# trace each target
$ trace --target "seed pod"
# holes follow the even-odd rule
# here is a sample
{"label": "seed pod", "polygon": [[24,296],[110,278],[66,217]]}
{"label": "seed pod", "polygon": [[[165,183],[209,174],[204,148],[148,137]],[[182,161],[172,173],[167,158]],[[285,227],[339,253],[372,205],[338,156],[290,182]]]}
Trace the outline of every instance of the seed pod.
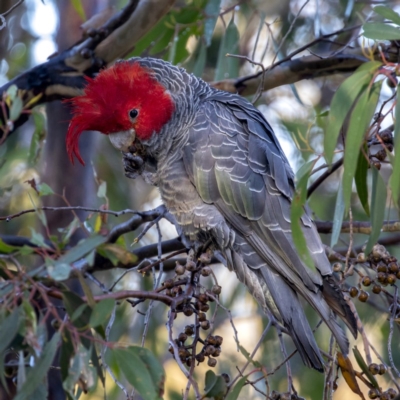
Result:
{"label": "seed pod", "polygon": [[211,335],[206,339],[206,341],[207,343],[213,345],[217,345],[217,342],[216,337],[215,337]]}
{"label": "seed pod", "polygon": [[55,329],[53,330],[58,330],[60,328],[61,324],[59,320],[57,319],[52,319],[51,324],[51,326]]}
{"label": "seed pod", "polygon": [[205,358],[205,357],[204,353],[200,353],[195,356],[196,359],[199,363],[204,362]]}
{"label": "seed pod", "polygon": [[204,303],[204,304],[208,302],[208,296],[204,293],[202,293],[198,295],[198,300],[203,303]]}
{"label": "seed pod", "polygon": [[380,364],[379,367],[379,375],[382,375],[386,373],[387,372],[387,368],[384,364]]}
{"label": "seed pod", "polygon": [[211,252],[205,252],[207,253],[202,253],[199,258],[199,260],[202,264],[206,265],[210,264],[212,259],[212,255]]}
{"label": "seed pod", "polygon": [[213,287],[211,289],[212,293],[216,295],[219,295],[221,292],[221,288],[222,290],[221,286],[217,285],[213,285]]}
{"label": "seed pod", "polygon": [[397,395],[397,391],[395,389],[391,388],[390,388],[385,392],[388,393],[391,399],[394,399]]}
{"label": "seed pod", "polygon": [[222,337],[218,335],[215,336],[216,344],[217,346],[221,346],[223,342],[223,337]]}
{"label": "seed pod", "polygon": [[178,337],[179,341],[182,343],[183,343],[187,340],[187,336],[188,337],[186,333],[182,332],[181,332]]}
{"label": "seed pod", "polygon": [[208,330],[210,328],[210,324],[208,320],[204,321],[203,320],[200,324],[200,327],[204,330]]}
{"label": "seed pod", "polygon": [[190,306],[186,306],[183,310],[184,315],[190,317],[192,314],[193,316],[194,311],[193,310]]}
{"label": "seed pod", "polygon": [[362,279],[361,283],[365,286],[367,286],[367,287],[371,285],[372,281],[370,277],[368,276],[364,276]]}
{"label": "seed pod", "polygon": [[174,283],[173,279],[166,279],[168,280],[164,281],[163,285],[168,289],[170,289],[174,287]]}
{"label": "seed pod", "polygon": [[209,358],[207,363],[209,367],[215,367],[217,363],[217,360],[212,358]]}
{"label": "seed pod", "polygon": [[399,270],[396,274],[397,279],[400,279],[400,272]]}
{"label": "seed pod", "polygon": [[219,347],[217,347],[211,355],[214,357],[218,357],[221,353],[221,348]]}
{"label": "seed pod", "polygon": [[202,312],[200,313],[199,313],[198,317],[200,322],[205,321],[207,318],[206,314]]}
{"label": "seed pod", "polygon": [[383,392],[380,396],[380,400],[390,400],[391,398],[389,393],[385,392]]}
{"label": "seed pod", "polygon": [[399,271],[399,267],[397,263],[395,262],[391,262],[388,266],[389,271],[394,274],[395,274]]}
{"label": "seed pod", "polygon": [[377,399],[379,396],[379,391],[376,389],[370,389],[368,393],[368,397],[371,399]]}
{"label": "seed pod", "polygon": [[357,261],[361,263],[365,262],[366,260],[366,258],[365,253],[362,252],[358,254],[357,257]]}
{"label": "seed pod", "polygon": [[339,262],[335,262],[333,265],[333,271],[335,272],[339,272],[341,271],[343,267],[341,263]]}
{"label": "seed pod", "polygon": [[194,326],[192,323],[191,325],[189,325],[185,326],[184,331],[184,333],[188,335],[188,336],[192,336],[193,335],[195,331]]}
{"label": "seed pod", "polygon": [[174,354],[174,349],[172,345],[169,345],[168,350],[171,354]]}
{"label": "seed pod", "polygon": [[387,275],[386,279],[388,284],[393,285],[396,281],[396,276],[394,274],[391,274]]}
{"label": "seed pod", "polygon": [[206,347],[205,345],[204,351],[203,349],[205,355],[208,356],[212,355],[214,352],[216,348],[215,347],[211,345],[207,345]]}
{"label": "seed pod", "polygon": [[209,276],[210,275],[212,271],[210,267],[206,266],[207,267],[203,267],[201,270],[201,275],[205,277]]}
{"label": "seed pod", "polygon": [[192,362],[192,358],[187,358],[186,361],[186,365],[189,367],[191,367]]}
{"label": "seed pod", "polygon": [[358,297],[359,301],[364,302],[366,302],[367,301],[369,297],[369,293],[365,291],[361,290],[359,295]]}
{"label": "seed pod", "polygon": [[185,266],[182,265],[177,262],[176,265],[175,269],[175,273],[178,275],[182,275],[184,274],[186,270]]}
{"label": "seed pod", "polygon": [[206,304],[200,303],[199,306],[199,310],[205,312],[207,312],[209,309],[210,308],[208,304]]}
{"label": "seed pod", "polygon": [[186,360],[186,356],[187,358],[190,354],[188,350],[183,347],[180,347],[178,351],[179,356],[183,361]]}
{"label": "seed pod", "polygon": [[355,287],[354,286],[350,288],[349,291],[350,296],[354,298],[355,297],[359,294],[359,290]]}
{"label": "seed pod", "polygon": [[374,375],[377,375],[378,374],[380,370],[379,365],[375,363],[371,363],[368,367],[369,371]]}
{"label": "seed pod", "polygon": [[378,282],[383,283],[385,282],[386,278],[386,273],[382,272],[378,272],[377,277]]}
{"label": "seed pod", "polygon": [[377,267],[377,272],[380,272],[387,273],[388,271],[386,264],[385,264],[381,262],[380,262]]}
{"label": "seed pod", "polygon": [[186,263],[186,269],[189,271],[194,271],[196,268],[196,263],[190,260]]}
{"label": "seed pod", "polygon": [[374,285],[372,289],[372,292],[376,294],[379,294],[380,293],[382,289],[380,285]]}

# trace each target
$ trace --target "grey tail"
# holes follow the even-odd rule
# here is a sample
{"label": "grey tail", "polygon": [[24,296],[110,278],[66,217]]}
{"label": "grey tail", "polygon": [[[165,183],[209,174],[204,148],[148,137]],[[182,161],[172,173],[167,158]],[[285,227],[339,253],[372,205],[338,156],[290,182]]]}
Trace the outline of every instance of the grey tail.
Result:
{"label": "grey tail", "polygon": [[259,271],[262,276],[278,310],[280,315],[280,320],[289,333],[305,365],[321,372],[325,371],[323,367],[324,363],[314,336],[297,295],[291,287],[278,275],[270,271],[268,267],[262,267]]}

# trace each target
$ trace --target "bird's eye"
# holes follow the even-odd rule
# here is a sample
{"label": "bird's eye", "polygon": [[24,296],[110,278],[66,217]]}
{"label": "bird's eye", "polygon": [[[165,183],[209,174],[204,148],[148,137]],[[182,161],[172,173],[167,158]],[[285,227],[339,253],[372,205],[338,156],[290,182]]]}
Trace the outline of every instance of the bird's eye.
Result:
{"label": "bird's eye", "polygon": [[135,119],[138,116],[139,112],[137,109],[133,109],[129,111],[129,116],[131,119]]}

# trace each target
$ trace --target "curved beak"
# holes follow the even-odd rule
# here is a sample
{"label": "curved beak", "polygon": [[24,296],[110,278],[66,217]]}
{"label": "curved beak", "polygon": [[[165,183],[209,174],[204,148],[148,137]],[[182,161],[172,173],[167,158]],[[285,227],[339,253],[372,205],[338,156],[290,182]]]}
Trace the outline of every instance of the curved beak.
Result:
{"label": "curved beak", "polygon": [[132,145],[135,140],[136,136],[135,130],[133,128],[128,130],[109,134],[109,138],[113,146],[117,149],[123,152],[128,152],[129,147]]}

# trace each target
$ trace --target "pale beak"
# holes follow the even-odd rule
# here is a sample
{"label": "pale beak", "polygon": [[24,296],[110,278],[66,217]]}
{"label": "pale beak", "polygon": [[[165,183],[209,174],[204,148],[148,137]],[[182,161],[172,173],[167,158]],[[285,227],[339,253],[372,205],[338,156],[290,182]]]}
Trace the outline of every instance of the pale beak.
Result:
{"label": "pale beak", "polygon": [[123,152],[127,152],[129,151],[129,147],[132,145],[135,140],[136,136],[135,130],[133,128],[128,130],[115,133],[112,133],[108,135],[111,142],[114,147],[119,150]]}

